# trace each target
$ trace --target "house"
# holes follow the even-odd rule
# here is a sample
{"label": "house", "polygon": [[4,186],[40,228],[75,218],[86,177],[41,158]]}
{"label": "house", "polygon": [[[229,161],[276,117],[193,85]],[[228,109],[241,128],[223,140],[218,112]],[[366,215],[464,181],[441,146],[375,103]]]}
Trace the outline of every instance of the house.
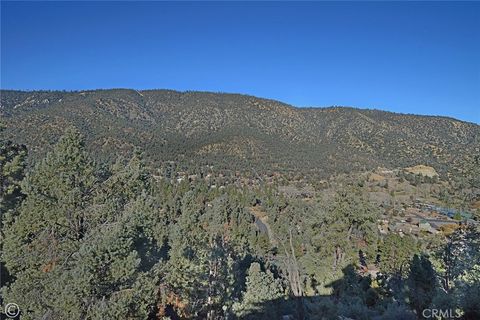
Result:
{"label": "house", "polygon": [[421,232],[422,231],[429,232],[429,233],[436,234],[438,231],[434,228],[426,221],[421,221],[418,226]]}

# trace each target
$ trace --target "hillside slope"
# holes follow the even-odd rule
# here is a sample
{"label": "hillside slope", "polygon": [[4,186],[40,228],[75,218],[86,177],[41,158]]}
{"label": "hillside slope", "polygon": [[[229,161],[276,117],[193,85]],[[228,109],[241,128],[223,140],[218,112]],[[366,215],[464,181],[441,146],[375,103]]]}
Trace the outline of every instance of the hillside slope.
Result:
{"label": "hillside slope", "polygon": [[56,141],[66,127],[72,125],[78,127],[94,145],[95,152],[101,158],[111,158],[113,154],[130,152],[136,145],[144,150],[153,162],[172,160],[188,163],[213,164],[218,167],[239,170],[253,167],[260,171],[291,171],[306,172],[315,171],[326,176],[333,173],[361,170],[379,166],[390,167],[403,167],[421,164],[432,166],[441,173],[464,170],[465,164],[472,161],[472,151],[479,149],[480,126],[450,118],[399,114],[375,110],[365,110],[341,107],[321,108],[296,108],[277,101],[236,94],[200,92],[180,92],[168,90],[149,90],[141,91],[121,89],[73,92],[47,91],[30,92],[1,90],[0,116],[7,127],[4,133],[10,139],[26,144],[34,158],[47,150],[52,142]]}

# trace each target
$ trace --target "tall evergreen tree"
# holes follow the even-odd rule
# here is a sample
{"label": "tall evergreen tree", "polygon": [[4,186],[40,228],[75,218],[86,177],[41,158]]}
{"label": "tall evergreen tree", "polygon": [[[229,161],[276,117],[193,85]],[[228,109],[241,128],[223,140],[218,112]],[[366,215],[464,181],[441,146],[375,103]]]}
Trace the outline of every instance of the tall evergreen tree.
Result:
{"label": "tall evergreen tree", "polygon": [[446,242],[439,254],[442,264],[442,284],[445,291],[449,292],[455,284],[455,282],[464,282],[466,275],[474,276],[476,268],[480,268],[480,234],[474,224],[468,224],[460,227],[448,237]]}
{"label": "tall evergreen tree", "polygon": [[401,278],[403,276],[408,272],[408,264],[411,260],[414,254],[419,252],[418,245],[413,237],[408,235],[401,236],[395,233],[387,234],[381,243],[380,242],[379,249],[380,254],[379,261],[379,265],[381,272]]}
{"label": "tall evergreen tree", "polygon": [[[25,196],[21,191],[21,183],[25,174],[27,150],[25,145],[17,144],[11,141],[0,138],[0,251],[4,253],[3,242],[4,242],[3,225],[14,218],[21,203]],[[0,287],[2,287],[12,280],[2,258],[0,261]],[[0,135],[4,129],[0,121]],[[0,296],[0,303],[2,303],[2,299]]]}
{"label": "tall evergreen tree", "polygon": [[16,279],[6,291],[5,296],[11,301],[16,301],[24,306],[29,306],[36,317],[42,317],[48,310],[48,301],[49,297],[47,287],[56,279],[70,257],[77,249],[80,241],[84,236],[88,228],[89,220],[87,208],[92,196],[96,181],[94,166],[84,149],[83,137],[74,129],[69,129],[50,153],[27,175],[25,180],[22,184],[22,191],[28,196],[14,219],[6,224],[4,230],[5,237],[3,259],[9,271]]}
{"label": "tall evergreen tree", "polygon": [[409,302],[412,308],[416,311],[417,315],[421,315],[423,310],[429,307],[436,290],[436,274],[429,259],[423,255],[414,255],[414,256],[410,265],[410,270],[407,282],[408,284],[408,292]]}
{"label": "tall evergreen tree", "polygon": [[21,191],[21,182],[24,178],[26,163],[27,150],[25,145],[16,144],[10,141],[1,140],[0,143],[0,214],[1,214],[0,218],[3,220],[4,215],[9,211],[17,207],[24,197]]}
{"label": "tall evergreen tree", "polygon": [[237,316],[243,319],[272,319],[279,318],[281,314],[279,313],[282,300],[285,297],[283,288],[279,280],[274,278],[273,274],[269,270],[263,271],[259,263],[255,262],[250,265],[246,282],[246,290],[240,303],[236,303],[234,306],[234,311]]}

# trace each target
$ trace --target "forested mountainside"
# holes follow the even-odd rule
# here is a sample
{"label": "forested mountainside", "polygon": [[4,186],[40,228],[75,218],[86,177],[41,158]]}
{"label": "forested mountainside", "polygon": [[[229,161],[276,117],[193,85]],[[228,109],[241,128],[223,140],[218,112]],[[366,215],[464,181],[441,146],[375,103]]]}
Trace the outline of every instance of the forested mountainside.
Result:
{"label": "forested mountainside", "polygon": [[204,319],[215,320],[240,319],[359,319],[363,320],[422,319],[439,310],[453,318],[471,320],[480,318],[480,186],[479,125],[448,118],[418,116],[349,108],[296,108],[279,102],[242,95],[196,92],[113,90],[75,92],[1,91],[0,151],[0,262],[1,280],[0,311],[11,303],[18,305],[19,318],[53,320],[76,319]]}
{"label": "forested mountainside", "polygon": [[[0,309],[20,312],[18,319],[30,320],[99,319],[194,319],[225,320],[229,319],[272,320],[358,319],[362,320],[423,319],[441,311],[445,319],[475,320],[480,318],[480,234],[478,229],[480,214],[479,165],[471,175],[475,178],[458,183],[440,180],[431,168],[417,166],[404,171],[380,169],[351,176],[338,176],[320,189],[293,194],[285,187],[274,184],[242,187],[206,176],[198,179],[169,179],[168,175],[158,177],[150,173],[140,152],[135,152],[129,160],[119,158],[114,164],[95,162],[78,130],[70,127],[49,152],[32,167],[26,166],[27,152],[26,147],[0,138],[1,286]],[[15,302],[19,309],[5,308]]]}
{"label": "forested mountainside", "polygon": [[480,125],[443,117],[421,116],[342,107],[318,108],[296,108],[277,101],[236,94],[200,92],[180,92],[168,90],[137,90],[115,89],[72,92],[50,91],[35,91],[31,92],[2,90],[0,113],[6,126],[5,137],[27,145],[33,158],[44,155],[67,127],[74,125],[85,135],[89,146],[101,160],[114,158],[113,154],[130,154],[135,147],[140,147],[151,161],[173,161],[185,163],[193,162],[197,165],[213,164],[218,168],[237,170],[277,171],[316,172],[320,175],[327,176],[336,173],[364,170],[381,166],[391,168],[423,164],[432,166],[440,173],[463,171],[473,160],[472,150],[479,150]]}

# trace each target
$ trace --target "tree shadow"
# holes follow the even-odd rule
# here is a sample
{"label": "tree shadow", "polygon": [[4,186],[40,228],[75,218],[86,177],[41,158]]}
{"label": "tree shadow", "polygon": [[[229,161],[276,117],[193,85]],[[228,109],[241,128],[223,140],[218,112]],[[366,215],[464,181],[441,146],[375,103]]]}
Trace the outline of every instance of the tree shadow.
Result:
{"label": "tree shadow", "polygon": [[271,320],[275,319],[286,320],[325,319],[323,320],[336,319],[357,319],[361,320],[376,319],[380,320],[395,319],[417,319],[417,317],[406,305],[394,302],[389,304],[385,301],[381,301],[376,291],[371,287],[372,279],[368,276],[362,275],[357,272],[356,266],[352,265],[348,265],[341,270],[344,276],[324,286],[331,289],[331,294],[325,295],[317,295],[305,297],[294,297],[282,298],[270,301],[259,303],[251,307],[247,314],[239,315],[235,315],[233,319],[260,320]]}
{"label": "tree shadow", "polygon": [[[315,305],[324,310],[323,314],[326,316],[331,312],[332,307],[328,306],[332,303],[331,296],[327,295],[323,296],[317,295],[319,296],[281,298],[256,304],[252,306],[249,312],[246,314],[234,317],[234,319],[255,320],[271,320],[275,319],[288,320],[300,320],[307,319],[307,314],[311,314],[313,310],[312,306]],[[334,316],[332,317],[318,317],[318,319],[337,319],[339,318]]]}
{"label": "tree shadow", "polygon": [[[331,282],[326,287],[331,289],[332,293],[327,295],[320,295],[297,297],[293,296],[264,301],[256,303],[251,302],[241,310],[231,312],[224,310],[216,310],[208,317],[206,313],[200,318],[217,319],[273,320],[278,319],[282,320],[329,319],[340,319],[338,311],[340,301],[345,298],[357,301],[359,292],[366,292],[370,286],[369,278],[360,276],[353,265],[348,265],[342,270],[343,274],[341,278]],[[187,319],[178,315],[172,306],[168,306],[165,310],[165,315],[170,319]],[[360,301],[367,301],[361,297]]]}

